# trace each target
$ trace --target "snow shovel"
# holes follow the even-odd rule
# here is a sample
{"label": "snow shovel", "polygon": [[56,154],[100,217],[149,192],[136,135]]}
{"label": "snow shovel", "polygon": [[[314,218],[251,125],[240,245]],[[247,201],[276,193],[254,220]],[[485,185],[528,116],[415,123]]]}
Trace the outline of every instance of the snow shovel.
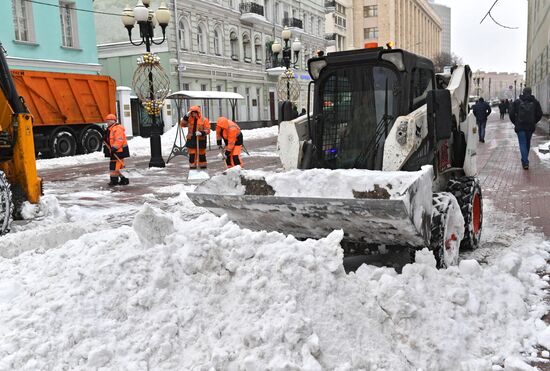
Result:
{"label": "snow shovel", "polygon": [[[127,178],[139,178],[144,176],[142,174],[138,172],[133,170],[129,170],[125,168],[123,168],[119,170],[119,171],[121,175]],[[116,153],[113,153],[114,157],[119,161],[122,161],[117,155]],[[110,151],[110,146],[104,141],[103,140],[104,146],[105,144]]]}
{"label": "snow shovel", "polygon": [[188,178],[188,182],[192,184],[197,184],[209,179],[211,178],[206,170],[199,169],[199,141],[198,137],[195,132],[196,151],[195,160],[195,169],[189,169]]}

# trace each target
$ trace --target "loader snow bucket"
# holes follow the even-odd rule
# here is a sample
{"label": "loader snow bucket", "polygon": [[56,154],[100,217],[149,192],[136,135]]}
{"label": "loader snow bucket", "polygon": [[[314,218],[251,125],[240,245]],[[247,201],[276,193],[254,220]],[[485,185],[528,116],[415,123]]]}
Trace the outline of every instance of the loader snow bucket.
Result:
{"label": "loader snow bucket", "polygon": [[283,173],[270,173],[255,171],[229,170],[225,174],[216,176],[197,187],[195,192],[188,193],[188,197],[197,205],[208,209],[216,215],[228,214],[229,219],[246,228],[253,230],[277,231],[300,238],[321,238],[338,228],[344,230],[344,240],[356,243],[367,243],[408,246],[427,246],[430,236],[430,225],[432,209],[432,166],[427,166],[416,172],[391,172],[360,170],[329,170],[323,169],[299,170]]}

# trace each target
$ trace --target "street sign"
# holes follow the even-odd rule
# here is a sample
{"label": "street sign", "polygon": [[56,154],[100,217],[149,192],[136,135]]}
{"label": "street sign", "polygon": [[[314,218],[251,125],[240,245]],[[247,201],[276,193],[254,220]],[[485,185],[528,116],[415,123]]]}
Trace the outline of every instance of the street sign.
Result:
{"label": "street sign", "polygon": [[183,64],[178,64],[177,66],[177,70],[180,72],[182,72],[186,71],[186,66]]}
{"label": "street sign", "polygon": [[513,88],[513,87],[511,84],[509,87],[509,90],[512,90]]}

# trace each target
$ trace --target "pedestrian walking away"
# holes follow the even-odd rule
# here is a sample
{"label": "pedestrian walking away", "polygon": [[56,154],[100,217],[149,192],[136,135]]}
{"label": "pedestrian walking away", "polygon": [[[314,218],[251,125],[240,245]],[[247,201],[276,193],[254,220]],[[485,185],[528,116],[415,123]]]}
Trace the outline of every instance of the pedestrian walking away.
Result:
{"label": "pedestrian walking away", "polygon": [[[219,149],[224,150],[224,158],[228,167],[230,168],[239,165],[243,167],[243,163],[240,156],[244,144],[242,132],[237,124],[230,120],[224,117],[220,117],[217,121],[216,132],[217,144]],[[222,146],[222,139],[225,143],[225,150]]]}
{"label": "pedestrian walking away", "polygon": [[505,100],[501,100],[498,106],[499,107],[500,119],[503,120],[506,112],[507,110],[507,106]]}
{"label": "pedestrian walking away", "polygon": [[[181,127],[189,127],[186,139],[186,145],[189,155],[189,169],[197,169],[197,164],[200,169],[207,169],[207,159],[206,155],[207,139],[211,129],[210,123],[208,119],[202,117],[200,106],[192,106],[189,111],[182,119],[180,123]],[[198,162],[196,157],[196,156],[198,156]]]}
{"label": "pedestrian walking away", "polygon": [[476,122],[478,127],[479,141],[484,144],[485,131],[488,116],[491,114],[492,110],[489,104],[485,102],[483,98],[479,98],[479,99],[476,103],[472,108],[474,115],[476,118]]}
{"label": "pedestrian walking away", "polygon": [[521,162],[524,169],[529,170],[529,158],[528,160],[532,135],[535,130],[537,123],[542,119],[542,111],[541,106],[537,99],[532,95],[532,91],[530,87],[526,87],[518,99],[511,104],[509,115],[511,121],[514,125],[514,129],[517,135],[521,157]]}
{"label": "pedestrian walking away", "polygon": [[106,121],[108,126],[105,132],[104,145],[104,150],[105,156],[110,158],[110,163],[109,167],[110,175],[110,179],[109,186],[124,185],[128,185],[130,180],[121,174],[121,170],[125,168],[124,158],[129,157],[129,149],[124,126],[117,122],[117,117],[113,114],[108,114],[106,117]]}

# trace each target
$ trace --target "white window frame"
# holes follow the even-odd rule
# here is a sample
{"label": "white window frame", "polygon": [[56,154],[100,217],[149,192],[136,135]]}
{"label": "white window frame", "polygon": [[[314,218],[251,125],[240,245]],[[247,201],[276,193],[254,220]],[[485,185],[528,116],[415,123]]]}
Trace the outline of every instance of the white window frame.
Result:
{"label": "white window frame", "polygon": [[[35,42],[35,35],[33,14],[32,3],[24,0],[12,0],[12,16],[14,31],[14,40],[20,42],[27,42],[31,43]],[[26,33],[26,37],[21,36],[23,32]],[[22,13],[25,13],[18,16],[17,12]],[[21,28],[25,28],[22,31]]]}
{"label": "white window frame", "polygon": [[[79,43],[77,21],[77,16],[75,8],[75,3],[68,1],[59,1],[60,20],[61,32],[61,47],[79,49]],[[65,23],[67,14],[71,22],[69,26]],[[67,29],[71,31],[70,38],[66,33]]]}
{"label": "white window frame", "polygon": [[190,50],[190,37],[189,39],[190,32],[189,25],[185,18],[181,17],[178,23],[179,48],[181,50]]}
{"label": "white window frame", "polygon": [[214,35],[213,33],[214,39],[214,54],[218,56],[222,56],[224,51],[223,44],[223,34],[221,30],[222,29],[218,27],[214,29]]}
{"label": "white window frame", "polygon": [[208,40],[206,27],[202,24],[199,24],[198,28],[197,29],[197,36],[198,52],[202,54],[207,54],[208,50],[208,44],[207,46]]}

